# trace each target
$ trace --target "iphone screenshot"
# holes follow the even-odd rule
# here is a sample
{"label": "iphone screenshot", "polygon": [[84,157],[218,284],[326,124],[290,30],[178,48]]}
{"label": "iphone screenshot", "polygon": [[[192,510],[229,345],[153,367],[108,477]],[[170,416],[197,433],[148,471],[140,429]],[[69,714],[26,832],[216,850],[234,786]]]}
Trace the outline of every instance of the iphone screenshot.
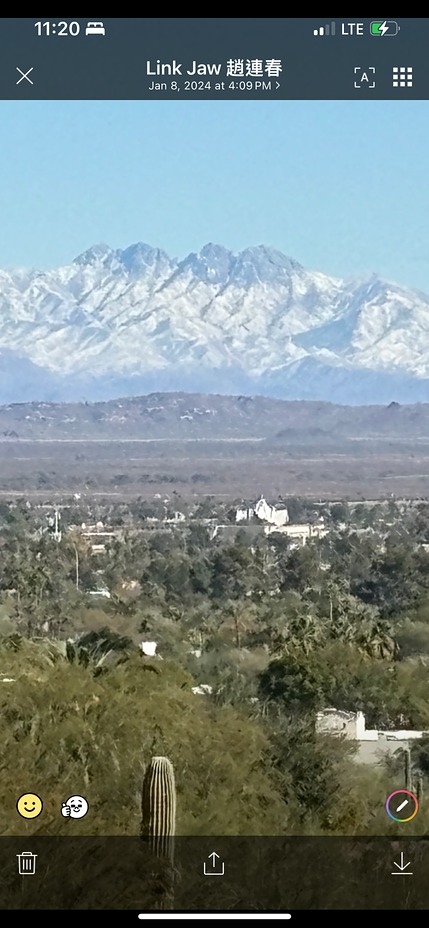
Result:
{"label": "iphone screenshot", "polygon": [[0,911],[5,926],[30,913],[55,926],[68,910],[101,925],[115,917],[122,926],[150,919],[280,919],[317,926],[323,913],[340,926],[352,911],[405,912],[411,924],[429,905],[429,18],[51,18],[0,18]]}

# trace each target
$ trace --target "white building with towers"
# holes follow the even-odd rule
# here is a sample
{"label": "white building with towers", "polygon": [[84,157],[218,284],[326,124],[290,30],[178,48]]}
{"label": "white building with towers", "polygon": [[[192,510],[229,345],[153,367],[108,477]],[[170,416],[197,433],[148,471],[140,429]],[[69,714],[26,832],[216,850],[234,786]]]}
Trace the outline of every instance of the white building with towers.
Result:
{"label": "white building with towers", "polygon": [[236,514],[236,522],[245,521],[249,521],[254,515],[262,521],[267,522],[271,525],[278,527],[286,525],[289,521],[289,516],[287,508],[277,508],[268,504],[263,495],[253,508],[245,508],[237,509]]}
{"label": "white building with towers", "polygon": [[289,516],[287,508],[277,508],[268,504],[262,495],[260,499],[255,506],[255,515],[260,519],[269,523],[270,524],[278,527],[286,525],[289,521]]}

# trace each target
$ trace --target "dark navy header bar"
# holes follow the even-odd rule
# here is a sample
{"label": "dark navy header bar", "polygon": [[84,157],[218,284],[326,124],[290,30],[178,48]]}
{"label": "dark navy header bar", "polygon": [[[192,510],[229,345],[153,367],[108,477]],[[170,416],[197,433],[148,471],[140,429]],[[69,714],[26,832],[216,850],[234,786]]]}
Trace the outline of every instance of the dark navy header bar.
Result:
{"label": "dark navy header bar", "polygon": [[52,17],[50,18],[0,19],[0,98],[5,99],[139,99],[143,100],[184,99],[340,99],[429,99],[429,19],[369,20],[318,18],[181,18],[109,18],[101,20]]}

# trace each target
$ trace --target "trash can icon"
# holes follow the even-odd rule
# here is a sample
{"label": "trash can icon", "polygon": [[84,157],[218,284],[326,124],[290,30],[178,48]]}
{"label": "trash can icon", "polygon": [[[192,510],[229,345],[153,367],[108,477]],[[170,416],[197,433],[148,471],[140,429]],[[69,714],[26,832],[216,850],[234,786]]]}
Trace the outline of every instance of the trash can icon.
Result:
{"label": "trash can icon", "polygon": [[34,875],[36,868],[36,859],[38,855],[31,852],[23,852],[20,854],[16,855],[18,859],[18,869],[19,875]]}

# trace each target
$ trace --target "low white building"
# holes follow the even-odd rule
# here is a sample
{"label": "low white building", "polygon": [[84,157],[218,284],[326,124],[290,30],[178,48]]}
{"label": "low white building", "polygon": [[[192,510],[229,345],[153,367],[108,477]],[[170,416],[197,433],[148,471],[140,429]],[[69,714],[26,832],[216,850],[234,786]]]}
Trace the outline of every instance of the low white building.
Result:
{"label": "low white building", "polygon": [[253,516],[255,512],[254,508],[241,508],[236,510],[236,522],[245,521],[249,521]]}
{"label": "low white building", "polygon": [[325,537],[329,530],[321,523],[314,524],[308,523],[291,523],[282,526],[270,525],[265,527],[265,534],[269,535],[275,532],[287,535],[295,542],[300,545],[304,545],[309,539]]}
{"label": "low white building", "polygon": [[427,731],[413,730],[372,730],[366,728],[366,722],[364,713],[360,711],[355,713],[331,708],[326,708],[316,714],[316,730],[317,734],[338,736],[357,743],[358,748],[355,758],[358,762],[368,764],[379,764],[387,754],[393,755],[398,749],[406,750],[411,742],[429,734]]}
{"label": "low white building", "polygon": [[365,714],[361,711],[349,712],[332,708],[327,708],[317,713],[316,720],[316,732],[323,734],[331,734],[342,735],[349,740],[364,741],[376,741],[380,739],[385,739],[391,741],[399,741],[420,739],[429,732],[417,730],[371,730],[366,728]]}
{"label": "low white building", "polygon": [[317,713],[316,720],[316,731],[320,734],[340,735],[349,740],[359,741],[364,740],[369,740],[374,741],[378,740],[378,731],[366,729],[364,713],[360,711],[356,713],[332,708],[327,708]]}

